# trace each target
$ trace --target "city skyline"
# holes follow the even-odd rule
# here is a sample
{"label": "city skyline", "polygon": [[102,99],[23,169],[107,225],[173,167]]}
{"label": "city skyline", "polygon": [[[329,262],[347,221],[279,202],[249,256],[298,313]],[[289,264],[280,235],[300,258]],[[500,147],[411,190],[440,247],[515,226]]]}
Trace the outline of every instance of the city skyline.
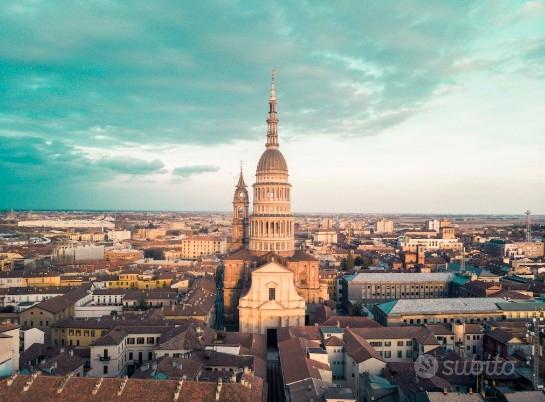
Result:
{"label": "city skyline", "polygon": [[[128,9],[115,2],[88,3],[86,11],[69,4],[24,3],[0,5],[0,26],[8,39],[0,47],[4,97],[0,102],[0,167],[5,173],[0,178],[5,193],[0,198],[0,209],[201,210],[228,211],[242,158],[247,184],[254,183],[253,173],[265,139],[269,73],[274,66],[278,72],[279,135],[294,187],[293,210],[302,212],[522,214],[527,207],[537,214],[545,213],[541,202],[545,196],[543,165],[545,118],[545,72],[542,40],[545,36],[545,3],[538,1],[517,2],[445,3],[416,7],[388,4],[306,8],[304,3],[243,6],[218,4],[215,24],[207,24],[209,9],[164,2]],[[36,23],[45,17],[53,23],[47,27]]]}

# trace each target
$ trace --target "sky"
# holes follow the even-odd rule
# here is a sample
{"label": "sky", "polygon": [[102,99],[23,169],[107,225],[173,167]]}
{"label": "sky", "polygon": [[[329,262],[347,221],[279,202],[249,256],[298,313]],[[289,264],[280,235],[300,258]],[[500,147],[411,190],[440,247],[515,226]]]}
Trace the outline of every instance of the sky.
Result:
{"label": "sky", "polygon": [[230,210],[241,160],[247,184],[253,184],[256,164],[264,149],[271,69],[276,68],[280,148],[288,163],[293,191],[293,210],[299,212],[442,213],[545,213],[545,0],[517,1],[493,0],[471,1],[223,1],[5,0],[0,7],[0,209]]}

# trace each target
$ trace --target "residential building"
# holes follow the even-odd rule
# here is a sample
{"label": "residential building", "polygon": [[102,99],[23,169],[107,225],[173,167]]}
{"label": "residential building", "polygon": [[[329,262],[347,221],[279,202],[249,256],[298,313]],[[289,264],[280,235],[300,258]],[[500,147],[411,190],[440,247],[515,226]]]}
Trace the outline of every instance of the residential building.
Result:
{"label": "residential building", "polygon": [[183,259],[195,259],[216,254],[226,254],[228,250],[228,244],[227,239],[214,236],[189,236],[181,239],[181,245],[180,254]]}
{"label": "residential building", "polygon": [[7,324],[0,324],[0,377],[9,376],[15,373],[19,370],[19,356],[20,342],[19,325],[9,323]]}
{"label": "residential building", "polygon": [[393,233],[394,231],[394,222],[391,220],[382,218],[377,221],[375,225],[375,233],[378,234],[386,234]]}

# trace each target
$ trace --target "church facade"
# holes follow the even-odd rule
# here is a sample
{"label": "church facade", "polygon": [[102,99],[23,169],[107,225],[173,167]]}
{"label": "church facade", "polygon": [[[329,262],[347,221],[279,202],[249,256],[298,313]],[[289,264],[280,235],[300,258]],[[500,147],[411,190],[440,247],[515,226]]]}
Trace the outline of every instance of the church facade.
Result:
{"label": "church facade", "polygon": [[[308,312],[309,308],[327,299],[327,288],[319,284],[319,262],[311,256],[296,249],[294,217],[291,208],[292,188],[290,184],[287,163],[279,148],[277,102],[274,71],[270,91],[265,150],[258,161],[252,193],[253,199],[251,215],[249,211],[249,196],[241,169],[239,180],[233,198],[233,211],[231,252],[224,260],[224,317],[226,322],[234,323],[239,322],[240,330],[263,333],[267,327],[278,327],[292,325],[304,325],[305,304]],[[279,279],[275,275],[282,277],[282,292],[276,293],[274,301],[269,299],[271,286],[280,286]],[[301,310],[300,303],[288,289],[287,282],[291,283],[293,289],[303,302]],[[292,317],[287,320],[279,319],[284,313],[284,317]],[[275,273],[271,272],[271,264],[274,264]],[[299,314],[303,312],[303,322]],[[262,312],[261,305],[267,312]],[[262,287],[268,283],[270,287]],[[287,307],[295,305],[299,307]]]}

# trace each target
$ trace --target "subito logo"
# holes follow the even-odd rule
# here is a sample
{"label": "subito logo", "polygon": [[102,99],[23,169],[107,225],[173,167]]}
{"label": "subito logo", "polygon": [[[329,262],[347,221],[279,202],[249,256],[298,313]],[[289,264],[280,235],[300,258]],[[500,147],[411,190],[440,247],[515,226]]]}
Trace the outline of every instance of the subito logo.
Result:
{"label": "subito logo", "polygon": [[424,379],[428,379],[433,377],[437,374],[438,368],[438,364],[437,360],[433,356],[426,354],[422,354],[415,360],[414,364],[414,368],[417,376]]}

